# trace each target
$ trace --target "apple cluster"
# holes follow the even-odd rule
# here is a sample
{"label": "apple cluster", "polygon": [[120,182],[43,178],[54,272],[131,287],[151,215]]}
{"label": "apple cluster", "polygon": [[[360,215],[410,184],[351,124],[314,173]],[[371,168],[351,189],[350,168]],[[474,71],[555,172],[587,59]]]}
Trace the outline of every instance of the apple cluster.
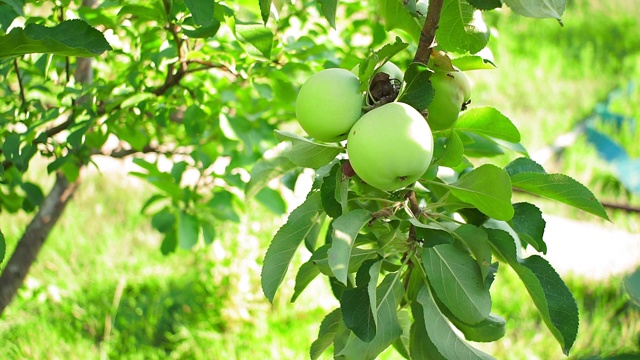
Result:
{"label": "apple cluster", "polygon": [[[430,77],[435,93],[433,100],[427,109],[429,115],[426,119],[418,110],[407,104],[400,102],[391,102],[377,107],[363,114],[363,105],[370,101],[370,97],[364,98],[358,77],[354,74],[357,70],[350,71],[343,69],[333,68],[320,71],[313,75],[303,84],[298,95],[296,105],[296,114],[298,122],[307,134],[319,141],[332,142],[347,140],[347,152],[351,166],[358,177],[365,182],[381,190],[390,191],[399,189],[414,183],[427,171],[433,156],[433,139],[432,130],[442,130],[450,128],[455,122],[461,109],[470,98],[470,87],[465,75],[458,71],[447,72],[437,71]],[[386,73],[390,78],[401,82],[404,74],[395,64],[388,62],[377,71]]]}

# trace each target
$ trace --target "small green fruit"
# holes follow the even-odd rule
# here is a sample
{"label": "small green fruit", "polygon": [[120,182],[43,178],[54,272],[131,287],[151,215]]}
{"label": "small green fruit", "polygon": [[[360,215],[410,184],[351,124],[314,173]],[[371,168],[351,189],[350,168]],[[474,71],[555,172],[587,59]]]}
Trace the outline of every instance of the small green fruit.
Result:
{"label": "small green fruit", "polygon": [[347,150],[350,162],[356,174],[365,182],[381,190],[392,191],[405,187],[417,181],[427,169],[432,159],[433,153],[433,139],[431,130],[421,114],[411,106],[403,103],[393,102],[382,106],[367,113],[352,127],[347,140]]}
{"label": "small green fruit", "polygon": [[323,70],[313,75],[303,84],[298,95],[296,103],[296,114],[298,122],[308,135],[320,141],[333,142],[344,140],[352,127],[362,114],[362,94],[360,90],[360,83],[357,77],[347,70],[334,68]]}
{"label": "small green fruit", "polygon": [[432,101],[427,108],[429,114],[427,120],[432,130],[444,130],[452,127],[458,117],[460,111],[465,100],[465,94],[458,81],[463,77],[454,74],[459,74],[455,72],[448,73],[446,72],[436,72],[431,76],[430,80],[435,93]]}
{"label": "small green fruit", "polygon": [[456,82],[456,83],[461,90],[463,94],[464,100],[465,103],[469,101],[471,98],[471,85],[469,80],[467,76],[461,71],[457,71],[456,72],[452,72],[448,73],[450,74],[455,78]]}

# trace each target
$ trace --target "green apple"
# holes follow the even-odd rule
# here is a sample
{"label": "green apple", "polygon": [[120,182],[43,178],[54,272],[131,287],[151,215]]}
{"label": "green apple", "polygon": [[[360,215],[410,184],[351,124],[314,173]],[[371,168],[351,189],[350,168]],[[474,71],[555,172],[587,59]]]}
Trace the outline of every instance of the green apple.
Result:
{"label": "green apple", "polygon": [[362,115],[363,96],[360,90],[360,83],[357,76],[345,69],[332,68],[323,70],[313,75],[303,84],[297,97],[296,106],[296,114],[298,122],[308,135],[320,141],[333,142],[344,140],[351,128]]}
{"label": "green apple", "polygon": [[471,86],[470,82],[468,78],[464,73],[464,72],[458,70],[458,71],[451,72],[448,74],[452,75],[455,79],[456,83],[461,90],[463,94],[463,99],[465,103],[469,101],[471,97]]}
{"label": "green apple", "polygon": [[458,117],[465,99],[466,94],[458,82],[465,75],[460,72],[435,72],[430,78],[431,83],[434,90],[434,96],[432,101],[427,108],[428,112],[428,116],[427,120],[432,130],[444,130],[452,127]]}
{"label": "green apple", "polygon": [[393,102],[382,106],[371,111],[362,116],[350,130],[347,141],[347,151],[351,165],[358,176],[367,183],[381,190],[390,191],[396,190],[412,184],[420,178],[429,166],[433,155],[433,139],[431,129],[420,113],[408,104]]}

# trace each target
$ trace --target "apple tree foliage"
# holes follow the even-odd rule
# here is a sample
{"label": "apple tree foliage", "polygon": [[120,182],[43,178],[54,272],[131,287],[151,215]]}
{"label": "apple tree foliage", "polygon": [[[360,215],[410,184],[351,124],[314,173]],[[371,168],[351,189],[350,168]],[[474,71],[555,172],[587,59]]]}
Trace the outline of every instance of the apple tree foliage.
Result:
{"label": "apple tree foliage", "polygon": [[[505,319],[491,312],[491,286],[500,265],[514,268],[544,321],[566,354],[571,349],[578,330],[577,306],[566,286],[548,262],[538,255],[521,258],[521,248],[530,247],[545,254],[544,219],[534,203],[512,203],[512,188],[559,201],[607,219],[606,213],[588,189],[564,174],[550,174],[529,158],[514,124],[490,104],[468,107],[451,128],[433,132],[435,148],[430,167],[416,183],[392,192],[378,190],[342,172],[347,161],[345,143],[323,143],[284,129],[295,129],[295,105],[298,88],[314,73],[327,68],[358,68],[362,92],[369,92],[374,72],[391,59],[405,72],[398,100],[424,111],[434,98],[429,79],[433,63],[412,62],[413,54],[429,48],[420,39],[426,27],[436,30],[437,49],[450,54],[452,65],[467,72],[495,67],[476,54],[487,46],[490,37],[481,12],[508,6],[514,13],[535,18],[561,18],[566,1],[503,0],[373,0],[369,1],[207,0],[57,1],[0,0],[0,167],[0,210],[3,214],[44,212],[48,182],[54,174],[72,183],[80,181],[82,168],[97,166],[99,157],[133,157],[140,170],[131,173],[153,185],[156,191],[142,209],[162,236],[161,251],[165,254],[215,240],[218,223],[238,220],[250,201],[257,201],[276,213],[285,213],[286,205],[273,181],[291,188],[305,168],[314,170],[313,188],[273,238],[264,260],[261,285],[267,298],[272,302],[297,250],[311,252],[310,259],[297,270],[293,302],[317,276],[325,276],[341,306],[323,319],[317,339],[310,346],[313,360],[332,346],[335,358],[372,359],[391,345],[407,359],[491,359],[466,341],[493,342],[505,334]],[[506,152],[520,156],[503,168],[484,161]],[[430,25],[427,12],[439,2],[439,21]],[[81,76],[86,58],[92,58],[89,77]],[[0,262],[5,256],[5,239],[0,231]],[[195,181],[188,181],[186,174],[195,174]]]}
{"label": "apple tree foliage", "polygon": [[[450,127],[433,130],[435,149],[429,169],[412,185],[393,191],[383,191],[363,182],[350,168],[347,153],[349,142],[327,143],[279,130],[277,136],[285,145],[279,154],[256,164],[246,190],[250,196],[272,179],[288,175],[301,167],[315,170],[314,182],[304,202],[290,214],[288,220],[275,235],[265,256],[262,274],[262,288],[272,302],[289,268],[294,254],[303,246],[312,255],[297,271],[292,301],[296,299],[317,276],[326,276],[340,306],[325,317],[309,354],[315,359],[331,346],[336,359],[373,359],[391,345],[407,359],[492,359],[489,355],[475,348],[468,342],[493,342],[505,335],[506,319],[492,312],[491,287],[500,265],[511,267],[522,281],[545,324],[565,354],[569,353],[578,332],[578,308],[569,290],[551,265],[538,254],[522,258],[522,248],[531,247],[542,255],[547,251],[543,236],[545,223],[539,208],[533,203],[512,201],[513,189],[558,201],[608,220],[606,212],[588,189],[564,174],[550,174],[530,158],[521,143],[521,135],[511,120],[489,104],[479,106],[463,106],[459,118]],[[375,72],[391,59],[405,64],[404,80],[395,101],[405,102],[428,116],[429,105],[436,100],[430,79],[438,63],[416,61],[423,45],[421,36],[435,29],[436,49],[447,53],[453,58],[449,65],[463,71],[492,68],[493,64],[475,54],[487,46],[489,35],[480,11],[501,8],[502,1],[443,0],[439,23],[429,24],[429,11],[420,10],[420,2],[378,1],[377,8],[385,31],[403,34],[373,49],[357,64],[359,79],[367,100],[375,90]],[[552,17],[560,21],[565,2],[504,1],[514,12],[531,17]],[[503,168],[485,161],[506,151],[516,154],[515,159]],[[333,26],[335,13],[326,14],[327,2],[320,2],[327,20]],[[365,103],[364,112],[370,111],[377,106]],[[407,54],[416,51],[416,58],[407,61]],[[389,131],[393,130],[393,117],[389,117]],[[371,141],[385,142],[383,137]]]}

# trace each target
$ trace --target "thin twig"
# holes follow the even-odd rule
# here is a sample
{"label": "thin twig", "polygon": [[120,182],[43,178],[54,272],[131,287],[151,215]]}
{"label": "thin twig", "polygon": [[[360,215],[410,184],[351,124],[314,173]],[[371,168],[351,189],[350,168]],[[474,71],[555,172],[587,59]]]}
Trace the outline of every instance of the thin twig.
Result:
{"label": "thin twig", "polygon": [[14,60],[14,69],[15,69],[18,81],[20,97],[21,98],[22,106],[23,108],[26,104],[26,99],[24,87],[18,64],[18,60],[16,57]]}
{"label": "thin twig", "polygon": [[187,64],[196,64],[203,65],[203,67],[192,69],[190,69],[186,72],[190,73],[198,71],[205,70],[213,68],[219,69],[231,75],[235,78],[238,78],[240,75],[231,69],[227,66],[223,64],[213,63],[213,62],[197,59],[191,59],[187,60]]}
{"label": "thin twig", "polygon": [[[158,96],[165,94],[169,89],[178,84],[187,72],[187,66],[186,53],[183,45],[184,41],[180,36],[177,25],[173,24],[169,24],[166,28],[173,36],[176,46],[178,54],[178,62],[169,65],[165,82],[158,88],[151,92]],[[178,68],[174,71],[174,69],[177,64]]]}
{"label": "thin twig", "polygon": [[426,65],[427,64],[433,48],[436,32],[438,28],[443,5],[443,0],[430,0],[424,25],[422,29],[416,53],[413,61],[421,63]]}

